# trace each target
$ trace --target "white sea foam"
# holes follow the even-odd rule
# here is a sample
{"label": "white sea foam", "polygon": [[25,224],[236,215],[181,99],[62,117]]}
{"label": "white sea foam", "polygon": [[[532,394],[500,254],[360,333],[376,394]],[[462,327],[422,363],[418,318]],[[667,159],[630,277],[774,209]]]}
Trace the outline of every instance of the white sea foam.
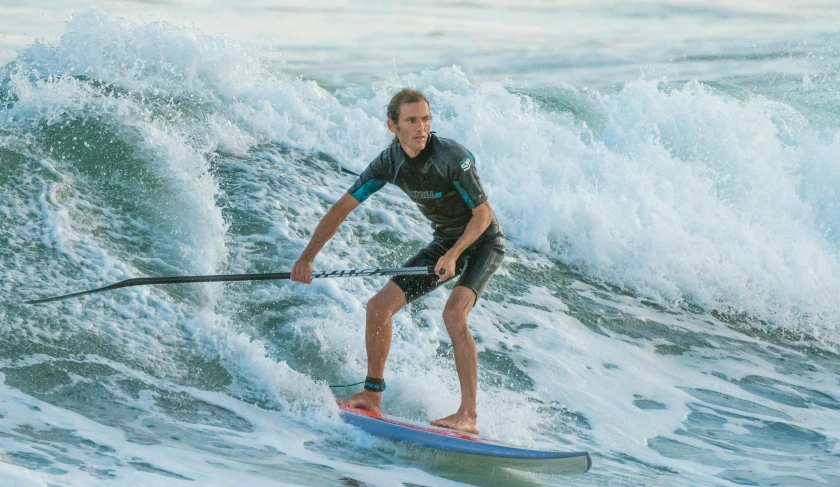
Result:
{"label": "white sea foam", "polygon": [[[7,481],[21,480],[20,486],[73,485],[111,485],[115,482],[130,486],[213,485],[235,485],[243,482],[258,486],[310,485],[313,480],[332,484],[348,474],[369,485],[395,487],[412,480],[431,482],[437,485],[463,485],[435,478],[411,468],[392,466],[386,468],[387,476],[383,477],[380,469],[367,469],[326,456],[306,444],[319,442],[322,436],[285,421],[275,412],[267,411],[220,394],[187,389],[182,389],[196,398],[227,409],[252,423],[256,431],[252,433],[232,432],[222,428],[176,423],[180,428],[224,445],[220,450],[208,444],[192,444],[186,439],[158,437],[163,442],[144,444],[128,439],[122,429],[103,425],[88,418],[31,397],[0,383],[0,411],[3,415],[0,463],[0,477]],[[174,387],[151,377],[125,369],[118,364],[110,364],[130,375],[159,387]],[[55,435],[59,440],[30,447],[22,438],[41,435]],[[7,455],[37,464],[37,469],[26,469],[10,464]],[[294,465],[301,462],[311,466],[309,472]],[[249,451],[247,455],[239,455],[237,448]],[[334,476],[329,472],[344,472]]]}
{"label": "white sea foam", "polygon": [[807,189],[819,181],[802,178],[835,163],[826,156],[835,142],[819,142],[811,131],[796,134],[804,145],[790,145],[780,141],[773,117],[783,116],[759,98],[737,101],[693,82],[669,91],[652,82],[633,82],[616,94],[597,97],[607,121],[601,133],[594,134],[574,120],[547,113],[528,98],[509,93],[494,85],[465,86],[445,79],[458,73],[433,73],[412,81],[435,94],[436,110],[455,115],[436,122],[439,131],[460,140],[475,151],[490,195],[507,233],[517,241],[582,269],[587,274],[668,302],[688,301],[711,310],[747,313],[772,325],[803,331],[832,343],[837,339],[838,305],[832,294],[838,283],[837,242],[823,231],[837,218],[831,204]]}
{"label": "white sea foam", "polygon": [[[231,128],[230,122],[210,114],[206,126],[159,120],[148,106],[130,97],[112,96],[70,75],[83,76],[132,90],[140,95],[161,96],[168,90],[190,99],[204,84],[180,78],[184,62],[162,59],[160,66],[173,66],[175,79],[166,77],[159,69],[142,70],[143,60],[138,56],[137,72],[121,70],[120,59],[133,56],[131,46],[161,47],[160,40],[168,34],[194,41],[185,50],[166,49],[178,55],[206,46],[188,32],[163,25],[136,26],[93,10],[80,15],[69,26],[71,31],[58,47],[36,44],[21,56],[22,62],[50,79],[33,79],[19,71],[12,74],[13,87],[18,97],[13,108],[3,113],[11,126],[23,131],[72,120],[92,120],[110,125],[123,139],[135,144],[155,181],[133,182],[131,173],[124,175],[130,186],[137,186],[155,211],[130,220],[108,208],[94,208],[79,186],[73,165],[81,161],[44,161],[58,175],[59,181],[45,183],[38,210],[48,237],[44,242],[81,269],[86,278],[72,280],[73,287],[98,287],[107,282],[142,275],[132,263],[156,262],[169,273],[214,273],[227,259],[224,236],[227,226],[215,201],[219,188],[209,172],[208,151],[219,150],[242,154],[247,148],[250,137]],[[217,359],[280,407],[299,412],[303,405],[294,398],[304,399],[312,412],[314,406],[337,408],[325,399],[328,390],[321,384],[321,395],[312,396],[313,380],[289,369],[285,363],[272,361],[261,343],[235,331],[227,321],[209,312],[197,312],[188,305],[175,304],[151,289],[142,287],[123,290],[117,304],[102,296],[92,297],[107,306],[88,308],[77,301],[64,304],[65,316],[78,327],[106,332],[139,359],[168,363],[170,346],[183,346],[184,334],[197,342],[212,361]],[[155,235],[151,255],[127,256],[129,263],[119,260],[122,255],[112,247],[121,238],[131,241],[145,235]],[[212,309],[219,287],[203,286],[201,306]],[[106,234],[114,241],[98,239],[97,226],[112,227]],[[115,44],[89,43],[89,35],[99,35]],[[204,55],[205,59],[219,59],[216,53]],[[40,282],[33,269],[31,282]],[[225,71],[217,67],[207,73],[221,73]],[[108,315],[114,310],[121,322]],[[147,50],[145,56],[154,58],[156,54]],[[97,223],[94,214],[106,221]],[[45,292],[55,286],[43,286]]]}

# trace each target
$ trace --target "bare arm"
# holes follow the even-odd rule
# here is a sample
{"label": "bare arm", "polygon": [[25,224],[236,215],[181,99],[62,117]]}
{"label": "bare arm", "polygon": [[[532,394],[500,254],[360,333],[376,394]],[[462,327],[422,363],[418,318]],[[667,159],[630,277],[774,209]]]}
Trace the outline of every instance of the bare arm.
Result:
{"label": "bare arm", "polygon": [[334,235],[341,224],[349,214],[352,211],[361,204],[354,197],[349,194],[344,194],[330,209],[317,226],[311,238],[309,243],[294,266],[291,273],[291,280],[296,282],[311,283],[312,279],[312,263],[315,257],[323,247]]}
{"label": "bare arm", "polygon": [[[491,222],[493,213],[488,201],[472,209],[472,217],[465,229],[464,233],[456,242],[454,246],[443,256],[439,260],[435,268],[435,270],[441,280],[446,280],[452,278],[455,272],[455,264],[457,260],[466,249],[487,229]],[[443,268],[444,274],[440,272]]]}

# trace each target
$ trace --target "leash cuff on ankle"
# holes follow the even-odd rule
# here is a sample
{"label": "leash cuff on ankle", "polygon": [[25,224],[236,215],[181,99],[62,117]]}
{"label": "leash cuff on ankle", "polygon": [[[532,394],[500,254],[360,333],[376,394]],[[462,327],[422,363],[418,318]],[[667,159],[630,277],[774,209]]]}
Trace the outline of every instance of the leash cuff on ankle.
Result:
{"label": "leash cuff on ankle", "polygon": [[380,378],[374,378],[367,376],[364,382],[364,389],[369,391],[376,392],[382,392],[386,390],[386,385],[384,379]]}

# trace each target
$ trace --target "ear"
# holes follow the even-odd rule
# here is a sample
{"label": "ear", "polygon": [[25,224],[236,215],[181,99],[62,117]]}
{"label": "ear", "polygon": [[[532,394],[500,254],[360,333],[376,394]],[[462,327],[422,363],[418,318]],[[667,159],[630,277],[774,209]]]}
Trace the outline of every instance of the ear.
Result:
{"label": "ear", "polygon": [[389,118],[387,121],[387,125],[389,130],[393,133],[396,134],[397,128],[396,124]]}

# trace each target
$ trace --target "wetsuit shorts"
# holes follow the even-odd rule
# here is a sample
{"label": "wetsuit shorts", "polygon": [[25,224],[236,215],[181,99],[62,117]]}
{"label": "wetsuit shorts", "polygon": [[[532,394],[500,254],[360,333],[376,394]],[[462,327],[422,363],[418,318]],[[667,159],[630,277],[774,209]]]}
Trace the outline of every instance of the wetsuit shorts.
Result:
{"label": "wetsuit shorts", "polygon": [[[472,290],[475,294],[477,301],[491,277],[501,264],[505,253],[505,245],[504,236],[499,235],[482,236],[462,253],[456,263],[456,286],[463,286]],[[391,279],[405,294],[407,303],[430,292],[445,283],[435,275],[415,276],[396,276]],[[426,266],[435,266],[440,258],[456,243],[457,239],[445,240],[435,238],[432,242],[405,263],[403,267]]]}

